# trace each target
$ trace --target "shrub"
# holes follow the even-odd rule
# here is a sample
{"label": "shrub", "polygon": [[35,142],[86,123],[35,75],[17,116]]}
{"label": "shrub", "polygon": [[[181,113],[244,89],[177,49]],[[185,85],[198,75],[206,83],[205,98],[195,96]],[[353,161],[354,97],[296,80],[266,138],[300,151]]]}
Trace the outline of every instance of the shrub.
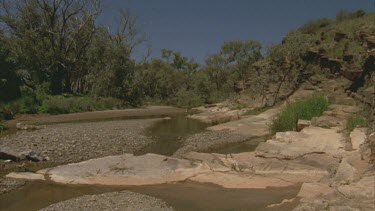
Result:
{"label": "shrub", "polygon": [[21,105],[19,101],[13,101],[15,102],[11,102],[4,104],[0,107],[0,111],[2,114],[2,118],[6,120],[10,120],[14,118],[14,116],[18,113],[20,113],[21,109]]}
{"label": "shrub", "polygon": [[191,109],[189,108],[197,107],[203,104],[204,103],[202,98],[196,95],[193,91],[189,90],[181,90],[179,91],[178,91],[176,99],[176,105],[179,107],[186,108]]}
{"label": "shrub", "polygon": [[326,27],[332,24],[332,20],[325,18],[320,19],[315,21],[312,21],[304,25],[300,28],[300,31],[305,34],[312,34],[316,33],[319,29]]}
{"label": "shrub", "polygon": [[67,102],[67,100],[63,99],[65,98],[61,96],[57,96],[55,97],[51,97],[51,98],[44,101],[43,101],[42,105],[40,109],[40,112],[54,114],[62,114],[69,113],[69,106]]}
{"label": "shrub", "polygon": [[346,129],[350,132],[354,130],[354,128],[359,127],[367,127],[368,125],[366,119],[361,116],[357,115],[358,114],[354,114],[348,118],[347,121],[346,125]]}
{"label": "shrub", "polygon": [[57,96],[53,96],[48,99],[44,100],[38,112],[44,113],[57,114],[64,114],[69,113],[84,112],[98,110],[104,110],[118,108],[122,108],[122,103],[120,100],[112,98],[103,98],[81,97],[71,97]]}
{"label": "shrub", "polygon": [[1,118],[0,121],[0,133],[4,131],[3,130],[5,129],[5,124]]}
{"label": "shrub", "polygon": [[314,117],[320,116],[326,110],[330,103],[326,97],[322,95],[313,95],[311,97],[291,103],[287,104],[285,108],[278,114],[271,125],[271,132],[274,134],[278,132],[282,132],[296,130],[298,120],[301,119],[306,120],[310,120]]}
{"label": "shrub", "polygon": [[340,10],[337,14],[336,17],[336,21],[341,22],[346,20],[358,18],[362,17],[366,15],[366,12],[363,10],[358,10],[354,12],[349,12],[344,10]]}

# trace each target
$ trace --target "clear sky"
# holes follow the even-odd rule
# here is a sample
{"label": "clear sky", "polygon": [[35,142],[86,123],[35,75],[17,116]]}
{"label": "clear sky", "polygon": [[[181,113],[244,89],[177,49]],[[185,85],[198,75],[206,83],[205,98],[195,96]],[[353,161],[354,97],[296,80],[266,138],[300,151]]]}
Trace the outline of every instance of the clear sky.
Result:
{"label": "clear sky", "polygon": [[121,8],[128,8],[132,11],[137,14],[139,28],[150,37],[148,42],[138,48],[133,57],[140,59],[144,54],[146,45],[152,46],[152,56],[156,57],[160,56],[160,49],[165,48],[179,51],[184,55],[195,58],[197,61],[202,62],[209,55],[217,52],[224,41],[239,39],[243,40],[252,39],[259,41],[264,47],[271,43],[278,43],[287,32],[311,20],[324,17],[335,17],[336,13],[341,9],[352,11],[358,9],[362,9],[366,11],[375,11],[375,0],[105,0],[105,10],[102,18],[105,23],[110,24],[113,19],[114,14]]}

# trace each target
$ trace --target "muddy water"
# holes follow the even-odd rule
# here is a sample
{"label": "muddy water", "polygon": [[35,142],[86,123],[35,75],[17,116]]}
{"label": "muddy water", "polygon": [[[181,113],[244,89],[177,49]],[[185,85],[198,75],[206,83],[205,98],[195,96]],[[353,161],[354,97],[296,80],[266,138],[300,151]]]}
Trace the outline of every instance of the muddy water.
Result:
{"label": "muddy water", "polygon": [[225,145],[215,149],[210,150],[209,152],[213,153],[226,154],[238,153],[245,152],[250,152],[254,151],[259,144],[259,143],[264,142],[270,138],[267,136],[264,137],[261,137],[252,139],[241,143],[233,143]]}
{"label": "muddy water", "polygon": [[[299,187],[292,187],[280,189],[250,190],[252,189],[225,189],[218,186],[207,184],[187,183],[137,187],[113,187],[91,186],[71,186],[48,183],[35,182],[29,184],[17,191],[1,196],[0,199],[1,210],[13,210],[32,211],[37,210],[58,202],[85,195],[98,194],[115,191],[128,190],[152,196],[161,199],[165,201],[177,210],[187,211],[206,210],[270,210],[267,205],[280,203],[283,199],[292,199],[297,193]],[[297,204],[291,203],[280,207],[274,208],[274,210],[291,210]]]}
{"label": "muddy water", "polygon": [[164,119],[156,123],[150,128],[146,131],[146,135],[150,136],[154,141],[153,143],[143,149],[133,154],[140,155],[148,153],[152,153],[170,156],[180,148],[183,144],[184,138],[189,135],[201,132],[206,129],[210,125],[199,121],[187,118],[185,115],[180,114],[171,116],[171,119]]}

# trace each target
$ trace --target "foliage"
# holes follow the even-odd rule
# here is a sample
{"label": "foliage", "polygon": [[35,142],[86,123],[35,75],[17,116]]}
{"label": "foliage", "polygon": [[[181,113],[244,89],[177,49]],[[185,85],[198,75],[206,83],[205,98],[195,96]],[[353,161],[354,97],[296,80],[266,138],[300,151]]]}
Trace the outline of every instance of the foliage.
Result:
{"label": "foliage", "polygon": [[220,52],[221,56],[225,58],[227,65],[233,69],[237,76],[236,80],[239,80],[244,87],[247,69],[249,66],[262,59],[261,49],[261,45],[259,42],[252,40],[241,41],[239,40],[233,40],[235,41],[226,42],[221,46],[221,50]]}
{"label": "foliage", "polygon": [[0,119],[0,134],[5,128],[5,124],[1,118]]}
{"label": "foliage", "polygon": [[185,90],[179,90],[176,96],[176,104],[177,106],[189,109],[196,107],[197,107],[203,104],[203,99],[202,99],[192,91],[190,89],[189,91]]}
{"label": "foliage", "polygon": [[[303,56],[307,53],[312,44],[312,40],[310,36],[304,34],[299,31],[291,31],[284,39],[284,43],[277,45],[272,45],[268,48],[266,60],[268,60],[269,65],[268,66],[271,70],[269,71],[272,78],[271,82],[277,85],[274,94],[273,106],[277,101],[282,87],[287,88],[294,89],[301,81],[303,79],[307,77],[305,71],[308,64],[303,60]],[[270,81],[270,79],[265,80]]]}
{"label": "foliage", "polygon": [[349,132],[353,131],[355,127],[367,127],[368,125],[366,119],[359,115],[355,114],[353,114],[347,119],[346,128]]}
{"label": "foliage", "polygon": [[315,21],[311,21],[302,26],[299,30],[303,33],[306,34],[312,34],[316,33],[321,29],[326,27],[332,24],[333,21],[329,19],[325,18],[323,18]]}
{"label": "foliage", "polygon": [[354,12],[349,12],[344,10],[340,10],[337,14],[336,17],[336,21],[341,22],[349,19],[353,19],[363,17],[366,13],[366,12],[362,10],[358,10]]}
{"label": "foliage", "polygon": [[326,97],[322,95],[313,95],[313,96],[292,103],[288,103],[284,109],[280,112],[274,120],[270,128],[273,134],[278,132],[282,132],[296,130],[298,119],[306,120],[310,120],[314,117],[320,116],[327,108],[330,103]]}
{"label": "foliage", "polygon": [[40,108],[40,112],[44,113],[57,114],[63,114],[70,113],[83,112],[101,110],[107,110],[117,108],[122,108],[122,101],[111,98],[103,98],[81,97],[72,97],[54,96],[56,97],[51,97],[43,102]]}
{"label": "foliage", "polygon": [[[120,11],[117,28],[109,29],[96,23],[97,18],[101,11],[100,0],[79,0],[75,1],[67,0],[52,1],[36,0],[27,1],[19,0],[3,0],[0,6],[0,19],[2,31],[0,42],[0,67],[6,71],[0,73],[0,85],[16,93],[10,96],[20,97],[21,93],[17,94],[17,88],[23,85],[36,90],[38,85],[48,82],[49,86],[47,91],[53,95],[60,95],[64,93],[73,94],[86,94],[90,92],[98,96],[119,98],[126,101],[130,104],[137,104],[139,96],[133,82],[135,62],[130,57],[135,46],[145,39],[138,33],[135,16],[126,10]],[[15,100],[0,91],[1,97],[6,96],[5,101]],[[31,97],[23,97],[26,105],[32,101]],[[18,61],[13,64],[9,61]],[[21,75],[17,73],[26,73]]]}

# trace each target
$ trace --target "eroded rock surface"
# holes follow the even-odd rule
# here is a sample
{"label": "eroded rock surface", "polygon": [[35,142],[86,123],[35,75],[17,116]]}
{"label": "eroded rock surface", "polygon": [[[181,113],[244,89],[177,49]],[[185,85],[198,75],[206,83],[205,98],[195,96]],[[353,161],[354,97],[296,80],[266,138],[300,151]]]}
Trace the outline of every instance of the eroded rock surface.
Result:
{"label": "eroded rock surface", "polygon": [[201,163],[192,162],[188,160],[172,158],[160,155],[153,154],[149,154],[142,156],[134,156],[130,154],[126,154],[118,156],[113,156],[91,160],[79,163],[66,165],[44,170],[38,171],[38,173],[47,175],[52,181],[65,184],[87,184],[110,185],[145,185],[169,183],[183,181],[199,173],[208,172],[211,170],[206,166]]}
{"label": "eroded rock surface", "polygon": [[332,156],[338,155],[343,151],[344,147],[345,138],[343,134],[338,132],[335,128],[331,129],[327,129],[318,127],[308,127],[299,132],[287,132],[277,133],[273,140],[269,140],[265,143],[261,143],[256,150],[256,155],[262,157],[270,158],[287,159],[295,159],[303,156],[309,154],[316,153],[334,155]]}

